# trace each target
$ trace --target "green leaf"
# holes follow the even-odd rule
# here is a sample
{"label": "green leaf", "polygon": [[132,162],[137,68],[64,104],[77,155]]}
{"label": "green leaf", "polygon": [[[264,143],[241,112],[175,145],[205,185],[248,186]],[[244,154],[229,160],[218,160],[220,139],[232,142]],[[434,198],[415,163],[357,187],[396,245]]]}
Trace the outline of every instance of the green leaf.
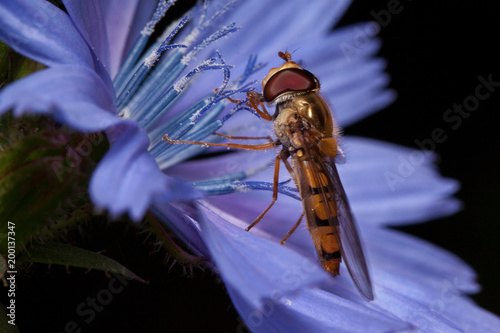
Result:
{"label": "green leaf", "polygon": [[[13,221],[16,226],[16,246],[18,250],[25,246],[27,242],[47,224],[46,219],[61,207],[61,203],[68,199],[75,191],[78,173],[67,173],[64,178],[59,176],[54,168],[57,162],[63,160],[66,148],[55,145],[48,139],[41,136],[31,136],[22,139],[2,152],[0,156],[0,218],[1,232],[5,233],[7,229],[7,221]],[[5,252],[4,247],[0,251]]]}
{"label": "green leaf", "polygon": [[5,238],[1,236],[6,233],[8,220],[15,223],[16,251],[23,251],[33,239],[41,242],[50,241],[64,234],[69,230],[92,216],[92,209],[87,193],[88,183],[96,164],[108,149],[109,145],[104,133],[80,133],[59,125],[45,117],[24,117],[16,119],[6,115],[0,117],[0,254],[6,254]]}
{"label": "green leaf", "polygon": [[99,270],[108,273],[112,273],[119,274],[127,278],[133,279],[143,283],[148,283],[116,261],[101,254],[66,244],[55,242],[48,244],[40,245],[29,250],[29,257],[27,254],[23,255],[19,258],[18,262],[24,262],[28,263],[35,262],[49,264],[54,264],[82,268]]}
{"label": "green leaf", "polygon": [[4,85],[8,84],[12,79],[11,77],[12,75],[12,60],[10,54],[10,49],[4,43],[0,42],[0,90]]}
{"label": "green leaf", "polygon": [[0,89],[11,82],[20,79],[41,69],[45,68],[45,66],[20,54],[17,53],[9,48],[7,45],[0,41]]}

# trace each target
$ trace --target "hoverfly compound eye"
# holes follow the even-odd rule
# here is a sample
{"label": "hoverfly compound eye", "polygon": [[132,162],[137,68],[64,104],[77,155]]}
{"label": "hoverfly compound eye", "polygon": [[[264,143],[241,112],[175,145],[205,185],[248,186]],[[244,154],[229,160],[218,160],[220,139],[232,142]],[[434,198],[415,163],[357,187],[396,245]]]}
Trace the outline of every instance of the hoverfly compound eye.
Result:
{"label": "hoverfly compound eye", "polygon": [[299,68],[288,68],[277,71],[266,83],[263,90],[263,94],[265,102],[271,102],[282,94],[292,92],[305,92],[319,90],[319,83],[316,77],[309,71]]}

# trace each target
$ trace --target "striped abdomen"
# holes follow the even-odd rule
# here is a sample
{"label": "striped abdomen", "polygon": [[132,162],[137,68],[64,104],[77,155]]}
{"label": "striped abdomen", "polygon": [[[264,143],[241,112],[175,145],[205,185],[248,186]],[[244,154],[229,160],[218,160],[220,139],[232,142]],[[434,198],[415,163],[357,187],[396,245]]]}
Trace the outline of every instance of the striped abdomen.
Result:
{"label": "striped abdomen", "polygon": [[293,163],[294,165],[294,171],[302,173],[299,187],[306,216],[308,228],[316,248],[318,256],[323,268],[334,275],[338,275],[341,258],[340,245],[338,241],[338,235],[335,235],[333,225],[338,226],[337,213],[333,194],[329,190],[329,177],[317,162],[312,161],[304,156],[295,156]]}

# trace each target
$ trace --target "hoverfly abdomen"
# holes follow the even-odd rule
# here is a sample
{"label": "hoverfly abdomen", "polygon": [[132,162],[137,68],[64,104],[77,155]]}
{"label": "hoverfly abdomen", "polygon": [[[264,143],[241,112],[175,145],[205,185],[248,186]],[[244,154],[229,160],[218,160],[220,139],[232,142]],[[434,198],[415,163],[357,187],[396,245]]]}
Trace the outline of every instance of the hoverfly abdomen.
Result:
{"label": "hoverfly abdomen", "polygon": [[[322,166],[304,156],[298,158],[297,162],[292,162],[295,166],[294,170],[301,169],[304,173],[305,182],[303,181],[299,184],[305,209],[310,211],[306,212],[308,229],[312,238],[321,264],[323,268],[334,276],[339,274],[339,268],[341,261],[341,255],[339,238],[331,224],[338,225],[337,213],[333,193],[330,192],[331,184],[329,184],[329,178],[325,173],[321,171]],[[305,186],[309,188],[300,188]]]}

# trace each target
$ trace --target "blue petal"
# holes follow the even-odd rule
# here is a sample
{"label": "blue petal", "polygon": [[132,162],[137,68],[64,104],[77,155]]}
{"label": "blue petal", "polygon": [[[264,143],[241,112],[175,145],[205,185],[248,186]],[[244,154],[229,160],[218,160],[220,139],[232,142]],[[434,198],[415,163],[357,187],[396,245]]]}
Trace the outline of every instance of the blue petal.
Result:
{"label": "blue petal", "polygon": [[112,82],[107,70],[110,66],[109,45],[107,38],[105,26],[103,19],[103,15],[99,1],[90,0],[82,2],[82,1],[65,0],[64,3],[67,11],[75,26],[91,48],[94,62],[95,63],[94,67],[97,73],[101,76],[108,87],[108,90],[112,91]]}
{"label": "blue petal", "polygon": [[199,222],[201,226],[202,235],[213,259],[224,281],[228,287],[238,291],[241,296],[254,308],[260,308],[262,301],[275,295],[289,294],[310,285],[324,283],[332,278],[315,262],[271,241],[264,239],[261,232],[260,237],[245,231],[240,227],[231,223],[242,223],[232,216],[230,224],[226,219],[225,213],[203,201],[200,205],[201,218]]}
{"label": "blue petal", "polygon": [[315,1],[314,6],[305,6],[302,0],[278,0],[270,2],[248,1],[239,3],[237,8],[228,12],[220,23],[225,24],[236,22],[241,28],[240,32],[232,38],[230,42],[215,46],[225,56],[228,63],[237,64],[245,60],[244,55],[249,55],[257,52],[267,58],[276,57],[278,51],[287,49],[291,52],[295,50],[290,46],[305,42],[317,36],[323,36],[329,33],[333,24],[339,20],[346,9],[350,1],[331,1],[325,0]]}
{"label": "blue petal", "polygon": [[434,155],[426,151],[421,151],[383,142],[367,139],[352,137],[345,137],[343,147],[346,157],[346,163],[338,167],[340,176],[352,205],[353,211],[361,223],[372,223],[395,224],[412,223],[448,215],[457,211],[460,207],[458,200],[450,197],[459,187],[458,181],[444,178],[438,173],[434,164]]}
{"label": "blue petal", "polygon": [[367,249],[368,257],[372,268],[376,288],[381,287],[394,290],[406,296],[423,303],[429,303],[445,289],[454,294],[465,293],[474,293],[479,291],[479,287],[476,281],[476,275],[470,266],[454,255],[432,244],[409,235],[389,229],[375,227],[365,227],[362,231]]}
{"label": "blue petal", "polygon": [[384,332],[390,332],[410,330],[411,326],[400,319],[368,308],[363,304],[359,304],[331,294],[323,290],[310,288],[302,290],[296,294],[285,297],[277,297],[264,301],[261,308],[254,308],[232,288],[228,288],[234,304],[248,328],[253,332]]}
{"label": "blue petal", "polygon": [[[281,0],[283,1],[261,2],[249,1],[241,5],[237,10],[230,12],[225,22],[233,21],[243,28],[234,41],[219,48],[223,54],[233,54],[233,58],[228,58],[229,62],[237,58],[237,52],[228,52],[229,49],[236,50],[242,54],[250,54],[258,50],[265,53],[270,50],[275,57],[278,51],[287,49],[291,44],[305,41],[314,36],[319,36],[327,34],[334,23],[340,18],[347,7],[349,1],[330,1],[326,0],[316,1],[313,6],[304,5],[303,1],[297,0]],[[291,53],[295,49],[288,49]]]}
{"label": "blue petal", "polygon": [[379,309],[382,312],[393,313],[401,318],[410,322],[414,328],[418,328],[422,332],[464,332],[454,322],[439,314],[433,311],[428,307],[408,297],[407,297],[392,289],[380,288],[376,300],[372,306]]}
{"label": "blue petal", "polygon": [[[190,251],[197,255],[201,255],[210,258],[210,254],[208,249],[201,236],[201,232],[199,226],[195,220],[188,215],[196,215],[196,209],[190,206],[182,205],[182,209],[171,204],[167,203],[154,203],[151,208],[151,210],[155,216],[171,230],[176,236],[180,238]],[[188,213],[188,209],[191,211]]]}
{"label": "blue petal", "polygon": [[56,66],[35,73],[21,80],[16,81],[4,88],[0,93],[0,114],[12,109],[15,115],[19,116],[25,113],[36,113],[50,115],[59,122],[81,131],[101,131],[123,121],[117,117],[112,94],[99,76],[93,71],[85,67],[75,66]]}
{"label": "blue petal", "polygon": [[81,1],[65,0],[63,2],[70,17],[77,29],[91,47],[99,60],[105,67],[109,67],[109,46],[107,38],[106,31],[103,19],[103,14],[100,5],[100,1],[92,0]]}
{"label": "blue petal", "polygon": [[438,309],[443,307],[446,308],[446,315],[454,319],[454,320],[464,332],[475,332],[494,333],[500,331],[500,318],[497,316],[481,308],[471,300],[463,297],[449,298],[450,294],[445,296],[441,296],[441,303],[437,302],[433,306]]}
{"label": "blue petal", "polygon": [[479,287],[476,281],[476,275],[470,266],[454,255],[434,245],[398,231],[365,226],[362,231],[366,245],[369,262],[372,269],[376,298],[368,305],[383,312],[389,312],[400,318],[402,318],[424,331],[468,331],[473,327],[483,327],[480,332],[494,331],[500,326],[500,320],[492,315],[471,303],[463,294],[479,292]]}
{"label": "blue petal", "polygon": [[137,39],[140,32],[144,27],[154,11],[158,0],[130,0],[126,1],[120,0],[109,0],[100,2],[106,26],[106,31],[110,55],[110,67],[107,69],[113,79],[121,64]]}
{"label": "blue petal", "polygon": [[115,217],[125,213],[129,214],[132,219],[139,220],[153,202],[160,203],[175,200],[186,200],[201,197],[199,193],[191,186],[183,182],[167,176],[160,171],[156,162],[148,152],[149,140],[145,130],[131,126],[120,133],[108,152],[95,170],[92,177],[89,190],[92,201],[98,208],[109,210],[110,214]]}
{"label": "blue petal", "polygon": [[443,285],[442,289],[427,298],[425,302],[404,294],[404,291],[397,289],[398,285],[389,287],[379,287],[376,300],[368,306],[386,313],[391,313],[407,321],[417,330],[423,332],[498,332],[500,325],[500,319],[492,314],[480,308],[468,299],[457,292],[450,289],[447,285]]}
{"label": "blue petal", "polygon": [[49,67],[62,64],[76,64],[93,68],[93,62],[92,55],[86,43],[69,18],[68,15],[47,1],[18,0],[14,1],[0,1],[0,39],[16,51]]}

